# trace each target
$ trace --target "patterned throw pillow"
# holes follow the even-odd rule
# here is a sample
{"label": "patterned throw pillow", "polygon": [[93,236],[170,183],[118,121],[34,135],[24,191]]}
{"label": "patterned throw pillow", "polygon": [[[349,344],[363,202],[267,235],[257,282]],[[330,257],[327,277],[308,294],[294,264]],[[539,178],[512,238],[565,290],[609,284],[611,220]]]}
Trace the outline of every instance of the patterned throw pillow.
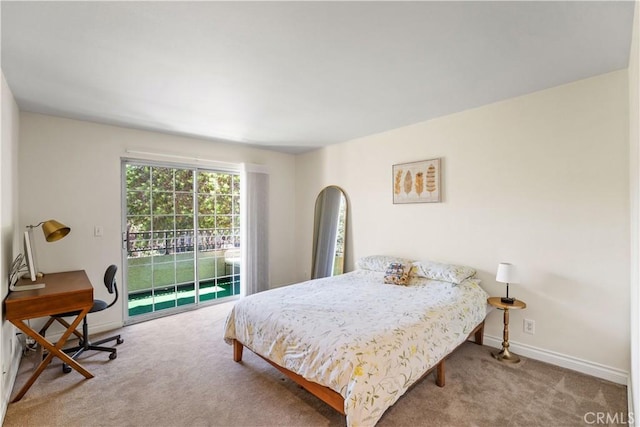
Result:
{"label": "patterned throw pillow", "polygon": [[384,283],[387,284],[403,285],[407,285],[409,280],[409,273],[411,269],[411,264],[395,263],[390,263],[386,271],[384,278]]}

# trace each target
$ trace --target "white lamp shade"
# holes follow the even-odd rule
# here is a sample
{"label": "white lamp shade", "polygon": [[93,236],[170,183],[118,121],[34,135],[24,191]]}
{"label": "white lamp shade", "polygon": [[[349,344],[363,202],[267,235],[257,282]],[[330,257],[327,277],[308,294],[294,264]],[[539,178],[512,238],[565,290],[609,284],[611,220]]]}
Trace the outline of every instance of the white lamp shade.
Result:
{"label": "white lamp shade", "polygon": [[509,263],[500,263],[497,270],[496,281],[503,283],[516,283],[517,279],[515,266]]}

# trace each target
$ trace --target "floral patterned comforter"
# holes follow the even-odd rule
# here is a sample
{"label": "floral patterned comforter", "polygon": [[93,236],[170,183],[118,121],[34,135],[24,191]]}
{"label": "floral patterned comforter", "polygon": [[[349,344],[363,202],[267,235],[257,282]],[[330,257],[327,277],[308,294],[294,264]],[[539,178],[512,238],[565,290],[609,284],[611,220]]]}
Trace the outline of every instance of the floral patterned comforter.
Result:
{"label": "floral patterned comforter", "polygon": [[226,321],[224,338],[229,344],[235,338],[253,351],[313,382],[329,387],[344,397],[347,426],[370,426],[375,424],[387,409],[395,403],[414,382],[466,339],[472,330],[485,318],[487,293],[480,287],[478,279],[467,279],[459,285],[426,279],[413,279],[410,286],[383,284],[384,273],[365,270],[358,270],[343,275],[309,281],[263,292],[243,298],[233,308]]}

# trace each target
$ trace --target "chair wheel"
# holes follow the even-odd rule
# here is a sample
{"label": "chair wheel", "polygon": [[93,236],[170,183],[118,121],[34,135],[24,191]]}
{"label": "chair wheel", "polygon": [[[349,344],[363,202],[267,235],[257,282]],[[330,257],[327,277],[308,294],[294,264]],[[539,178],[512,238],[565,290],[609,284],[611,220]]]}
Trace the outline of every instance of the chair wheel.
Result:
{"label": "chair wheel", "polygon": [[116,344],[121,344],[125,341],[121,338],[118,338],[116,341]]}
{"label": "chair wheel", "polygon": [[63,373],[70,373],[72,370],[72,368],[66,364],[63,364],[63,365],[62,369]]}
{"label": "chair wheel", "polygon": [[109,355],[109,359],[112,360],[116,359],[117,357],[117,353],[112,353]]}

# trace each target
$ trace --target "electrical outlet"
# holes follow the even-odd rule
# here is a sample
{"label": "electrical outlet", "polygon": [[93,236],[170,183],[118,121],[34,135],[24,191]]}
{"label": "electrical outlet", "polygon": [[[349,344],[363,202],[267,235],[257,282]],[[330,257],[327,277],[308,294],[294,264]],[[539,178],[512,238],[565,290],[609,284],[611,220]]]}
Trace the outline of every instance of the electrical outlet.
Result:
{"label": "electrical outlet", "polygon": [[523,322],[523,332],[529,334],[534,335],[535,333],[535,321],[530,319],[524,319]]}

